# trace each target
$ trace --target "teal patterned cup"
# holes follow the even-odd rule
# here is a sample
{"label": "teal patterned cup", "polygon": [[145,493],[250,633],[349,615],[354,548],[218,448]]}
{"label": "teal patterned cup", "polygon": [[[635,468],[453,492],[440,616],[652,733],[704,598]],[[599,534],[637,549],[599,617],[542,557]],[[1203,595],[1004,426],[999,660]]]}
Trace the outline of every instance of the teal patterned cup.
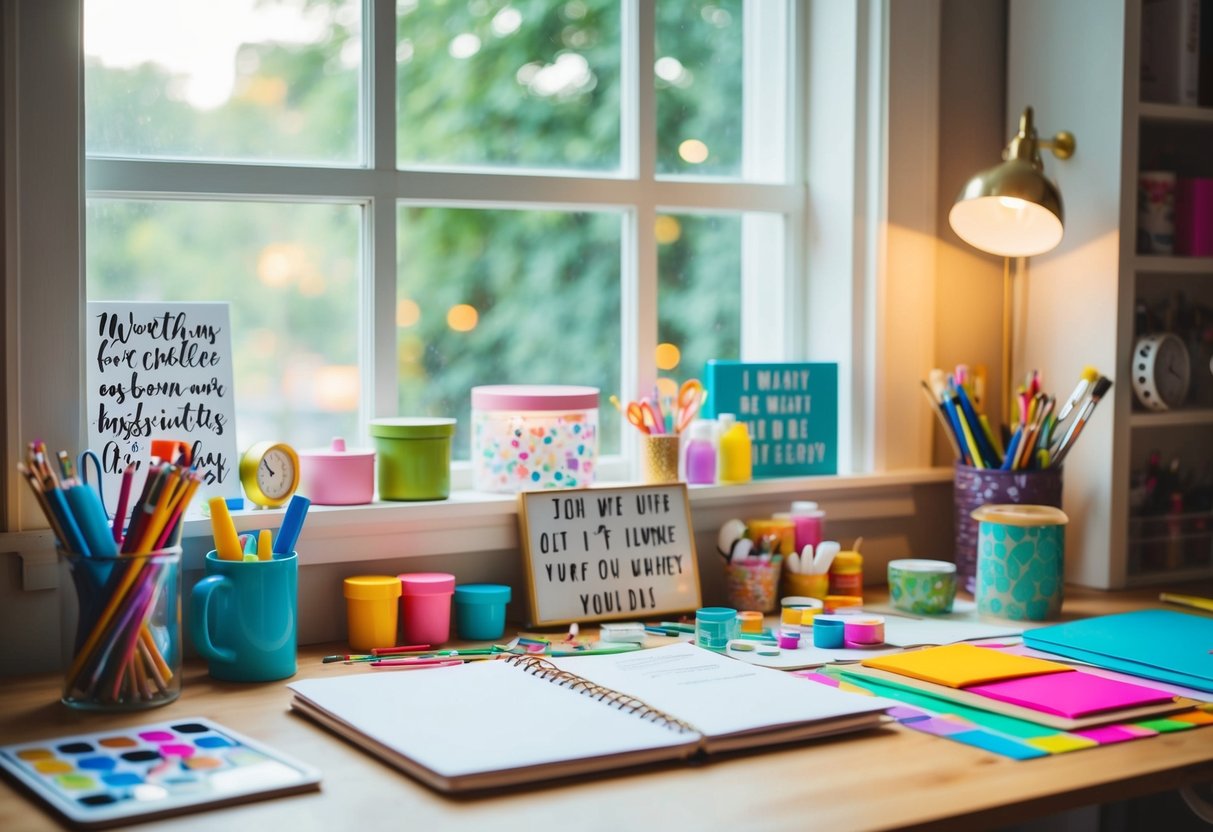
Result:
{"label": "teal patterned cup", "polygon": [[1056,618],[1060,613],[1063,597],[1064,569],[1064,528],[1069,519],[1059,508],[1035,505],[986,505],[973,512],[971,516],[979,522],[976,597],[978,613],[1016,620],[1042,621]]}
{"label": "teal patterned cup", "polygon": [[900,559],[889,562],[887,573],[891,604],[896,609],[921,615],[934,615],[951,613],[957,587],[956,579],[957,569],[956,564],[950,562],[924,559]]}

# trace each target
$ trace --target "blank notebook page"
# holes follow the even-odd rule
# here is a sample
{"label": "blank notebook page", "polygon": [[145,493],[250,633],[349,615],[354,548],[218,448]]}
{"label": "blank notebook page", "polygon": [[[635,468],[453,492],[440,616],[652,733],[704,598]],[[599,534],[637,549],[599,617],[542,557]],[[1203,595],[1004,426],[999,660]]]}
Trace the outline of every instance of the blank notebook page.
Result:
{"label": "blank notebook page", "polygon": [[301,681],[288,685],[295,692],[351,726],[440,775],[450,777],[628,752],[684,745],[697,740],[697,735],[679,732],[629,714],[500,661],[481,661],[456,667],[409,671],[377,671]]}

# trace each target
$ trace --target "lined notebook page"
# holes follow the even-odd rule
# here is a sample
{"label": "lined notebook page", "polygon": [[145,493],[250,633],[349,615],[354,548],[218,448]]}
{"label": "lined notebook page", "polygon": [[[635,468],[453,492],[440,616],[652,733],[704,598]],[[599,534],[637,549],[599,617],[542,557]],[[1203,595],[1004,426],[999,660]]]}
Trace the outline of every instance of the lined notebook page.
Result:
{"label": "lined notebook page", "polygon": [[375,671],[294,682],[288,688],[361,732],[446,778],[629,752],[687,745],[698,739],[697,735],[679,732],[633,716],[500,661],[480,661],[456,667],[413,671]]}
{"label": "lined notebook page", "polygon": [[896,704],[887,700],[845,692],[822,685],[809,685],[782,672],[743,663],[685,643],[622,654],[552,659],[554,665],[598,684],[636,697],[689,723],[710,738],[782,726],[882,711]]}

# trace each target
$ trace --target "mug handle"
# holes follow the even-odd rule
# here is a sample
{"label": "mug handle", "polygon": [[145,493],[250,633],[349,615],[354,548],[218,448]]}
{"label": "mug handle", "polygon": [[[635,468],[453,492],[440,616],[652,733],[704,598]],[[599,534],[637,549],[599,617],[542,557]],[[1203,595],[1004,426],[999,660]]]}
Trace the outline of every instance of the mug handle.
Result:
{"label": "mug handle", "polygon": [[212,642],[207,625],[209,608],[213,594],[221,588],[232,589],[232,582],[224,575],[211,575],[200,580],[193,588],[191,595],[192,601],[190,621],[190,634],[196,648],[203,657],[209,660],[225,662],[234,662],[236,658],[235,650],[219,647]]}

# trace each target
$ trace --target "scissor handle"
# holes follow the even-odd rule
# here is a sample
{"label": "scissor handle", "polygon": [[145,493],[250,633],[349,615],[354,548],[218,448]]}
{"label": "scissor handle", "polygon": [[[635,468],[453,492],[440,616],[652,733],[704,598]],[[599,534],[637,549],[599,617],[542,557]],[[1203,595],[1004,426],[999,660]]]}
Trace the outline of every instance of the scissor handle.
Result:
{"label": "scissor handle", "polygon": [[84,484],[89,484],[88,468],[86,462],[91,461],[95,467],[96,473],[96,487],[103,506],[105,505],[103,486],[104,482],[103,470],[100,459],[96,452],[90,449],[86,449],[79,454],[77,464],[81,479]]}

